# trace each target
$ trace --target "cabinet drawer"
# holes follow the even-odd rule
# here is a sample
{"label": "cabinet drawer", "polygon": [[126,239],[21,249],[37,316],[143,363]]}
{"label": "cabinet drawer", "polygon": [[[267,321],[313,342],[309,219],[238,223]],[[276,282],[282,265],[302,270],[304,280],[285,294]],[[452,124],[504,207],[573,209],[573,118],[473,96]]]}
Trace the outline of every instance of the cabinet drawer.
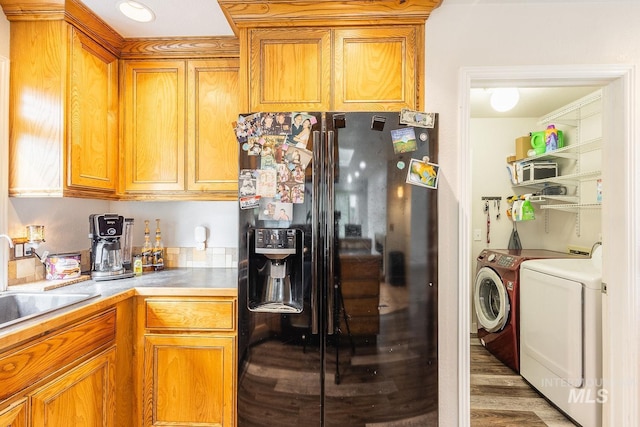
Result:
{"label": "cabinet drawer", "polygon": [[79,360],[90,352],[112,343],[115,341],[116,322],[116,313],[114,309],[100,315],[81,322],[22,347],[0,355],[0,383],[2,387],[0,391],[0,400],[8,397],[44,378],[62,368]]}
{"label": "cabinet drawer", "polygon": [[149,329],[170,330],[218,330],[231,331],[235,330],[236,309],[234,300],[211,300],[201,299],[197,300],[181,299],[168,299],[164,300],[154,299],[147,299],[145,307],[146,315],[145,327]]}

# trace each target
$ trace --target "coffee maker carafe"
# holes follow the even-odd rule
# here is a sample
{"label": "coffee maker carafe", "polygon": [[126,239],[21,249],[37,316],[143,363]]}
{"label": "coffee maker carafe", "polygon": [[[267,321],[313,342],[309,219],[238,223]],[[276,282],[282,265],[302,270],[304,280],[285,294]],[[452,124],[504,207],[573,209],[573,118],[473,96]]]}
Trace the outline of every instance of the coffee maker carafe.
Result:
{"label": "coffee maker carafe", "polygon": [[[89,237],[91,241],[91,276],[95,281],[118,279],[133,276],[133,272],[126,270],[123,264],[123,252],[122,241],[130,241],[131,235],[127,238],[123,235],[125,222],[124,217],[116,214],[93,214],[89,216],[90,230]],[[127,232],[131,231],[131,227],[127,227]]]}

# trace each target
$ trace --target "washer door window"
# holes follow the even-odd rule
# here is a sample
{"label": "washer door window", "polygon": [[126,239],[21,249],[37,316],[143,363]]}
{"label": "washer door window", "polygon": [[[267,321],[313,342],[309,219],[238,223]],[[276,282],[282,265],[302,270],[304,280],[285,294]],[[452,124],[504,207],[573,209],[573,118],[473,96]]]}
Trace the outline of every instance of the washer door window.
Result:
{"label": "washer door window", "polygon": [[508,293],[499,275],[492,268],[484,267],[477,272],[474,290],[474,301],[476,313],[480,326],[489,332],[496,332],[502,330],[507,322],[509,315],[510,307]]}

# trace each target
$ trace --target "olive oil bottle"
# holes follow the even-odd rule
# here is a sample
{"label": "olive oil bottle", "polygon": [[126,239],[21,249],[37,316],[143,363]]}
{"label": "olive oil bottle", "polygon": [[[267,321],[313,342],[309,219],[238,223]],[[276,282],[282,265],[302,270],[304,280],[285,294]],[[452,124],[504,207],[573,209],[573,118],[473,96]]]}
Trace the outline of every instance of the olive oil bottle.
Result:
{"label": "olive oil bottle", "polygon": [[156,271],[164,269],[164,249],[162,240],[161,236],[160,223],[160,219],[156,219],[155,243],[153,249],[153,266]]}

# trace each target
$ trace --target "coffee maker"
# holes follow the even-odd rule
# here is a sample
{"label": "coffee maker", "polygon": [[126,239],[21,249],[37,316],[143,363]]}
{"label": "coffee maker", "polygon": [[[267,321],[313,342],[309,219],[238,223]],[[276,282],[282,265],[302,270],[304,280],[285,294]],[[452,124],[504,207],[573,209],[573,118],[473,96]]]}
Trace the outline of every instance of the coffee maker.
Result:
{"label": "coffee maker", "polygon": [[106,213],[104,214],[92,214],[89,218],[90,229],[89,236],[91,240],[91,275],[92,279],[98,281],[124,278],[133,276],[133,272],[125,269],[123,258],[123,242],[130,242],[132,236],[125,236],[124,232],[131,233],[132,227],[125,228],[125,219],[118,214]]}

